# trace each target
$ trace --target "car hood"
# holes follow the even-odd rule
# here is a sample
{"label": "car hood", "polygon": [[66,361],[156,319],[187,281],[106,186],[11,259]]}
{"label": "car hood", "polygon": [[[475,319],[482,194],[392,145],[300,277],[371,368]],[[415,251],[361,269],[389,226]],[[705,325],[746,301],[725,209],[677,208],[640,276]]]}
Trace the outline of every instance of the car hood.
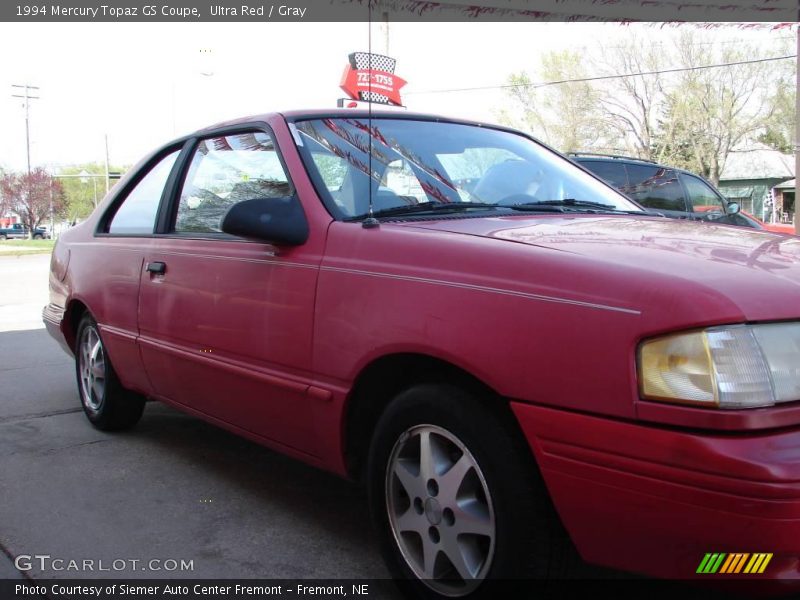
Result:
{"label": "car hood", "polygon": [[595,277],[599,286],[610,276],[625,272],[621,294],[630,297],[634,287],[638,289],[641,303],[642,286],[655,288],[651,292],[674,297],[714,296],[729,309],[734,304],[746,320],[768,320],[800,317],[800,238],[737,227],[662,218],[615,215],[558,215],[443,220],[412,224],[417,227],[486,238],[571,254],[583,265],[582,277]]}

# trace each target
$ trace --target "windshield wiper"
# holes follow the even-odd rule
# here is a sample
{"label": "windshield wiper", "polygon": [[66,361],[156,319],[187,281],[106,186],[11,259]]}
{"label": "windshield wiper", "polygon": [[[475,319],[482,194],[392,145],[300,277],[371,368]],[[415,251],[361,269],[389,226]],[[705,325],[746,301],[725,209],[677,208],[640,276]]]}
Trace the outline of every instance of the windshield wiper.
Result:
{"label": "windshield wiper", "polygon": [[585,209],[588,211],[594,211],[611,212],[629,214],[647,214],[643,211],[619,209],[614,205],[591,201],[568,198],[559,200],[547,200],[522,203],[508,206],[515,210],[540,210],[544,207],[560,207],[580,209]]}
{"label": "windshield wiper", "polygon": [[[491,209],[504,208],[491,203],[465,202],[456,202],[448,203],[437,201],[429,201],[416,204],[392,207],[374,211],[372,217],[400,216],[401,215],[431,212],[455,212],[472,209]],[[368,213],[344,219],[347,221],[359,221],[369,217]]]}

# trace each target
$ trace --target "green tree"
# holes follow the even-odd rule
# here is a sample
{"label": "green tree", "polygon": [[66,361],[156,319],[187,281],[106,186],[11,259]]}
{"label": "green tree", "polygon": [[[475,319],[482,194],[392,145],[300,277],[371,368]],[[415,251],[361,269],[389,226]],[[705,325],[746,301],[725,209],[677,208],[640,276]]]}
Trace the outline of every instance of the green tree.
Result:
{"label": "green tree", "polygon": [[[774,92],[770,101],[773,108],[772,118],[767,121],[765,130],[759,138],[760,141],[784,153],[790,153],[794,151],[793,142],[795,135],[796,102],[795,71],[788,77],[775,81],[774,86]],[[794,68],[796,63],[789,60]]]}
{"label": "green tree", "polygon": [[[62,168],[59,173],[59,178],[62,183],[66,199],[66,218],[71,221],[82,220],[88,217],[105,195],[105,165],[98,163],[85,163]],[[125,172],[123,168],[111,166],[109,170],[113,172]],[[111,178],[110,187],[114,186],[117,180]]]}

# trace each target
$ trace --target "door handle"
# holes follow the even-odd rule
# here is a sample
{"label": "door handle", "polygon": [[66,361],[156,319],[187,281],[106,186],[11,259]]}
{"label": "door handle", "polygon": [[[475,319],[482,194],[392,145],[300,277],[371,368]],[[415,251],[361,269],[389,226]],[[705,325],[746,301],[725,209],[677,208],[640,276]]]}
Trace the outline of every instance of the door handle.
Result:
{"label": "door handle", "polygon": [[164,274],[166,270],[166,264],[163,262],[152,262],[147,264],[146,269],[149,272],[153,274]]}

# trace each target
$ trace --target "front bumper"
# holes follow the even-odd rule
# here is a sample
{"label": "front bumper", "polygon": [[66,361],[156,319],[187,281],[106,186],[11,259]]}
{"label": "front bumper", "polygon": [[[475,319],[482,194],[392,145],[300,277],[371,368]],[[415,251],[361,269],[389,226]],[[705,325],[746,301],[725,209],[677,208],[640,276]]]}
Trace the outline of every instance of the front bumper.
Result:
{"label": "front bumper", "polygon": [[770,553],[774,555],[763,574],[730,575],[726,577],[782,579],[800,579],[800,429],[736,434],[708,434],[630,423],[514,402],[512,408],[533,451],[557,511],[583,558],[588,562],[657,577],[679,578],[724,578],[724,574],[696,574],[706,553]]}

